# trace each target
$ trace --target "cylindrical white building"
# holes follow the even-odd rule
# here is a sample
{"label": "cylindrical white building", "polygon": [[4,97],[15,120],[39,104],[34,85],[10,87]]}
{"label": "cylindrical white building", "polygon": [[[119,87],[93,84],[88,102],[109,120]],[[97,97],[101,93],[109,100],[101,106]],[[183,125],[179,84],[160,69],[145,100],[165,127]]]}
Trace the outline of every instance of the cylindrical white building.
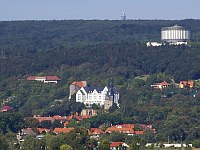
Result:
{"label": "cylindrical white building", "polygon": [[164,42],[186,42],[190,40],[190,31],[185,28],[184,27],[175,25],[176,26],[168,27],[163,27],[161,30],[161,40]]}

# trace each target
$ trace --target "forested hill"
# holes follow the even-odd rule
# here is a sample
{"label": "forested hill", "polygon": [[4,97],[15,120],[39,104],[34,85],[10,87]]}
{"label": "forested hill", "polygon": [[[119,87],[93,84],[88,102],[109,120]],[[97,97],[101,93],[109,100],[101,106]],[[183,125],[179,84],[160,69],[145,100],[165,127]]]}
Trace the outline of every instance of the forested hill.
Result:
{"label": "forested hill", "polygon": [[[168,46],[156,48],[146,48],[145,43],[147,41],[160,41],[160,31],[161,27],[170,26],[177,24],[189,28],[192,32],[193,41],[198,41],[200,38],[200,20],[180,20],[176,21],[162,20],[129,20],[123,21],[111,20],[92,20],[88,21],[84,20],[64,20],[62,21],[22,21],[0,22],[0,79],[4,79],[11,76],[23,77],[24,75],[37,74],[43,72],[51,74],[57,74],[66,78],[73,74],[73,76],[80,76],[84,69],[88,72],[83,74],[85,76],[99,74],[112,67],[116,75],[121,75],[127,78],[134,76],[145,74],[151,74],[160,72],[164,72],[171,75],[177,80],[186,79],[190,78],[195,79],[200,77],[200,68],[198,64],[198,60],[200,53],[198,45],[190,47],[180,47]],[[64,66],[67,68],[68,75],[59,74],[60,68]],[[79,68],[74,72],[70,71],[71,67]]]}
{"label": "forested hill", "polygon": [[[120,108],[114,105],[109,109],[109,113],[104,113],[101,107],[95,106],[93,107],[98,110],[98,115],[76,125],[88,128],[93,128],[127,123],[130,124],[153,124],[156,130],[156,134],[147,132],[144,136],[145,141],[155,143],[168,141],[167,137],[170,137],[171,142],[178,143],[185,141],[189,143],[200,138],[200,80],[196,80],[194,86],[190,88],[188,84],[182,90],[177,83],[181,80],[200,79],[200,20],[125,20],[127,21],[93,20],[88,21],[82,20],[71,20],[67,21],[22,21],[0,22],[0,106],[7,105],[11,106],[15,112],[5,113],[0,113],[0,144],[1,142],[1,134],[19,131],[22,127],[29,127],[23,118],[35,115],[50,116],[56,115],[67,116],[76,112],[80,113],[84,106],[82,103],[75,103],[75,94],[70,101],[68,100],[69,94],[69,85],[74,81],[79,81],[83,80],[87,81],[89,86],[94,85],[104,86],[108,84],[111,71],[114,85],[120,93],[120,97],[119,102]],[[146,41],[160,41],[160,31],[162,27],[177,25],[176,24],[190,29],[192,33],[192,40],[188,46],[172,46],[168,45],[157,47],[146,47]],[[26,79],[29,75],[50,76],[58,76],[61,80],[58,84],[26,81]],[[171,86],[158,90],[151,87],[152,84],[163,82],[164,81],[169,82]],[[39,127],[33,123],[33,128]],[[57,127],[52,124],[52,128]],[[32,125],[32,121],[28,122]]]}

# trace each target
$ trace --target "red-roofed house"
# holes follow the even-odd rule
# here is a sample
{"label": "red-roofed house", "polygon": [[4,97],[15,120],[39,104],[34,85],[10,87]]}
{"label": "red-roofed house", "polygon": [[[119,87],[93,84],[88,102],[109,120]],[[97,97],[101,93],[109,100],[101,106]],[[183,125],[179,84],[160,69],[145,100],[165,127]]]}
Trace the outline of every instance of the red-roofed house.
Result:
{"label": "red-roofed house", "polygon": [[129,145],[125,144],[127,143],[121,142],[111,142],[110,147],[111,150],[116,150],[129,148]]}
{"label": "red-roofed house", "polygon": [[133,124],[121,124],[116,126],[124,128],[130,128],[134,129],[135,127],[135,125]]}
{"label": "red-roofed house", "polygon": [[27,79],[27,80],[32,81],[40,81],[46,83],[56,83],[61,80],[62,79],[60,79],[56,76],[29,76]]}
{"label": "red-roofed house", "polygon": [[39,132],[41,134],[45,132],[45,133],[49,133],[50,131],[50,129],[44,128],[37,128],[37,129]]}
{"label": "red-roofed house", "polygon": [[7,105],[3,106],[0,110],[0,112],[8,112],[13,111],[13,108],[10,106]]}
{"label": "red-roofed house", "polygon": [[88,86],[87,85],[87,81],[75,81],[71,83],[70,86],[70,90],[69,99],[71,99],[71,96],[77,92],[80,88]]}
{"label": "red-roofed house", "polygon": [[133,135],[134,133],[134,132],[133,128],[127,127],[126,127],[125,127],[114,126],[107,128],[105,132],[105,133],[109,133],[116,132],[122,133],[130,135]]}
{"label": "red-roofed house", "polygon": [[194,84],[195,82],[191,80],[187,81],[180,81],[179,88],[183,88],[187,87],[192,88],[194,87]]}
{"label": "red-roofed house", "polygon": [[51,117],[39,117],[41,116],[38,117],[36,116],[32,117],[36,119],[40,122],[45,121],[49,121],[54,122],[56,120]]}
{"label": "red-roofed house", "polygon": [[28,79],[26,80],[33,81],[35,80],[37,76],[30,76],[26,78]]}
{"label": "red-roofed house", "polygon": [[89,132],[90,134],[90,138],[93,138],[97,140],[99,139],[100,134],[104,133],[101,129],[97,128],[91,128]]}
{"label": "red-roofed house", "polygon": [[72,131],[73,130],[75,129],[73,128],[55,128],[53,132],[56,134],[63,133],[68,133]]}
{"label": "red-roofed house", "polygon": [[164,81],[163,82],[151,85],[151,87],[156,89],[160,89],[163,90],[161,89],[166,88],[170,86],[172,84],[167,83],[169,82]]}
{"label": "red-roofed house", "polygon": [[99,135],[103,133],[103,131],[101,129],[97,128],[91,128],[90,130],[92,135]]}
{"label": "red-roofed house", "polygon": [[46,76],[46,80],[45,78],[44,83],[56,83],[61,80],[61,79],[56,76]]}
{"label": "red-roofed house", "polygon": [[54,120],[66,121],[67,119],[67,117],[65,116],[56,115],[52,117]]}

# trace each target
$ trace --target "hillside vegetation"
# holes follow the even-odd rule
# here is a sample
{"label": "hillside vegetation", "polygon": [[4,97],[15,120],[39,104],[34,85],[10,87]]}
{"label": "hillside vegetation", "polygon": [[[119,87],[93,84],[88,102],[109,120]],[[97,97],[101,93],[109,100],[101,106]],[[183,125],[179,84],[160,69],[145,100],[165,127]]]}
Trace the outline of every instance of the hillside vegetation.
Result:
{"label": "hillside vegetation", "polygon": [[[200,78],[200,67],[199,63],[200,57],[200,20],[129,20],[125,21],[95,20],[88,21],[82,20],[75,20],[67,21],[24,21],[0,22],[0,101],[3,103],[10,96],[14,96],[13,100],[5,103],[13,107],[19,118],[20,115],[24,117],[36,114],[47,115],[67,115],[71,112],[80,111],[83,106],[74,102],[74,98],[70,103],[67,100],[69,93],[69,86],[71,82],[79,80],[87,80],[90,85],[107,85],[112,70],[114,84],[118,89],[120,93],[120,109],[112,108],[107,118],[103,114],[87,120],[90,127],[96,127],[105,123],[117,124],[120,123],[153,123],[157,131],[156,137],[149,133],[148,142],[163,141],[167,141],[168,135],[172,141],[180,141],[180,137],[187,141],[191,141],[200,138],[200,104],[199,85],[192,89],[177,89],[175,82],[182,80],[196,80]],[[160,27],[171,26],[176,24],[181,25],[191,30],[192,34],[192,41],[189,46],[172,46],[168,45],[159,47],[146,47],[145,41],[160,41]],[[26,77],[30,75],[58,75],[62,80],[57,84],[47,84],[26,81]],[[164,91],[155,90],[150,87],[151,84],[165,81],[171,82],[174,86]],[[16,132],[18,126],[11,129],[4,124],[7,117],[4,120],[0,120],[0,125],[5,126],[1,132],[4,134],[9,131]],[[67,101],[62,105],[55,105],[55,99],[63,99]],[[144,80],[137,76],[148,75]],[[196,97],[192,96],[195,91]],[[84,122],[79,124],[84,126]]]}

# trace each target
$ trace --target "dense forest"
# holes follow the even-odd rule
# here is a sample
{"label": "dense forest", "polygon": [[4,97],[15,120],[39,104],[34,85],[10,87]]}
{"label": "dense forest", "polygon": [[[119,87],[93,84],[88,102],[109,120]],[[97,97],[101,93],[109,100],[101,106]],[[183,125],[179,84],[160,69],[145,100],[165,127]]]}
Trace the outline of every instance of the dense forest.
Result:
{"label": "dense forest", "polygon": [[[105,123],[115,124],[124,123],[152,123],[157,130],[156,137],[148,138],[149,142],[166,141],[168,136],[173,141],[180,141],[180,137],[189,142],[200,139],[200,111],[199,107],[200,103],[199,84],[193,89],[186,88],[181,90],[176,88],[176,83],[182,80],[196,80],[200,79],[200,67],[199,63],[200,55],[200,20],[126,20],[122,21],[116,20],[92,20],[88,21],[84,20],[40,21],[18,21],[0,22],[0,103],[12,106],[15,110],[14,114],[1,114],[0,117],[1,134],[5,134],[11,131],[15,132],[22,127],[26,126],[23,121],[22,117],[32,116],[36,114],[47,116],[59,114],[60,115],[68,115],[72,112],[79,112],[84,106],[73,101],[68,101],[70,83],[74,81],[87,80],[89,85],[107,85],[112,71],[113,81],[120,94],[120,108],[111,108],[109,115],[102,114],[82,122],[77,126],[93,127],[97,127]],[[192,38],[190,44],[186,46],[182,45],[176,46],[168,45],[157,47],[146,47],[146,41],[160,41],[160,31],[162,27],[171,26],[175,24],[183,26],[191,30],[192,34]],[[45,84],[37,82],[30,82],[25,79],[30,75],[58,75],[62,80],[57,84]],[[151,88],[151,84],[164,81],[165,80],[173,84],[174,86],[164,91],[155,90]],[[62,99],[66,100],[65,104],[59,105],[55,104],[55,99]],[[9,96],[13,97],[11,101],[4,103]],[[18,117],[17,122],[12,116]],[[195,97],[191,95],[195,92]],[[6,125],[5,122],[11,125]]]}

